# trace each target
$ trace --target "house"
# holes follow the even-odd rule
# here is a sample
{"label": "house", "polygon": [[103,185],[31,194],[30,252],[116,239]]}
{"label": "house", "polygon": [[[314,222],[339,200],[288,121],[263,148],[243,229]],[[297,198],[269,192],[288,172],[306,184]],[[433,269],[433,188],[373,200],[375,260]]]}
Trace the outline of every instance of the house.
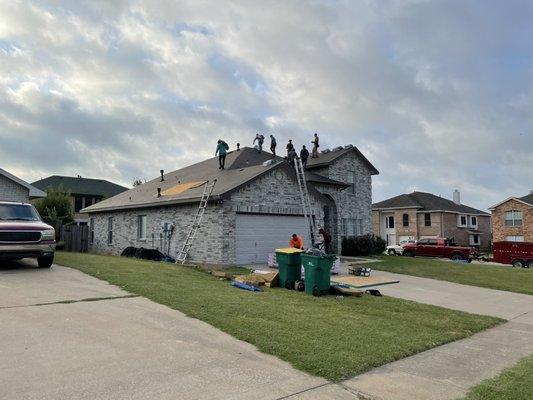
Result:
{"label": "house", "polygon": [[27,202],[31,199],[46,197],[46,193],[31,185],[1,168],[0,169],[0,201]]}
{"label": "house", "polygon": [[523,242],[533,242],[533,190],[528,195],[521,197],[511,197],[489,208],[492,213],[492,229],[494,242],[506,241]]}
{"label": "house", "polygon": [[[212,158],[167,174],[161,173],[160,177],[84,209],[90,216],[90,247],[95,252],[119,254],[128,246],[156,248],[172,256],[176,256],[186,238],[199,205],[205,182],[217,181],[189,257],[192,261],[216,264],[266,263],[269,255],[277,248],[286,247],[293,232],[302,235],[307,246],[309,242],[295,171],[284,159],[265,152],[259,153],[250,147],[228,152],[225,170],[218,170],[218,158]],[[343,236],[371,233],[371,176],[378,172],[354,145],[323,152],[318,159],[310,160],[306,177],[313,214],[317,227],[326,227],[332,234],[337,251]]]}
{"label": "house", "polygon": [[50,189],[59,190],[57,189],[62,188],[70,193],[73,217],[75,222],[81,225],[88,224],[88,215],[80,212],[80,210],[91,205],[99,202],[104,199],[112,197],[129,189],[120,185],[101,179],[82,178],[81,176],[74,177],[54,175],[34,182],[31,184],[43,191]]}
{"label": "house", "polygon": [[381,236],[389,245],[398,243],[404,240],[414,240],[439,237],[454,238],[458,245],[469,246],[475,246],[483,250],[489,249],[491,241],[491,218],[489,213],[461,204],[460,193],[456,190],[453,195],[453,200],[448,199],[428,193],[415,191],[409,194],[404,194],[376,203],[372,205],[372,221],[374,234]]}

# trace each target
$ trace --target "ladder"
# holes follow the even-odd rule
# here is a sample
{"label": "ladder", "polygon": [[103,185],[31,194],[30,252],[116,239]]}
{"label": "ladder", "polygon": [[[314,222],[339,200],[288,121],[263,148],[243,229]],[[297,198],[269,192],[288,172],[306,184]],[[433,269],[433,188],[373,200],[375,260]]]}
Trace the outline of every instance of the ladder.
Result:
{"label": "ladder", "polygon": [[305,171],[302,163],[300,158],[296,157],[294,160],[295,169],[302,205],[304,215],[309,232],[312,247],[316,246],[316,237],[317,239],[315,222],[312,216],[312,210],[305,175]]}
{"label": "ladder", "polygon": [[212,193],[217,180],[215,179],[210,183],[208,180],[205,184],[203,193],[200,202],[199,206],[188,234],[181,250],[178,254],[176,259],[176,263],[184,264],[186,260],[191,248],[195,238],[197,231],[200,226],[206,208],[210,197]]}

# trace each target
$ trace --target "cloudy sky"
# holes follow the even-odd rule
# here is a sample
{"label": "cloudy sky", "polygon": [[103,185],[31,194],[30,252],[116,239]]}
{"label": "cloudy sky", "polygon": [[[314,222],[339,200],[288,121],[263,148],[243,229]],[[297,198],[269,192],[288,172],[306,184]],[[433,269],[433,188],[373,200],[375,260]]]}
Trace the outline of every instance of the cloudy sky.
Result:
{"label": "cloudy sky", "polygon": [[308,143],[316,130],[327,147],[354,143],[381,172],[373,181],[374,202],[415,189],[450,197],[454,188],[461,190],[463,202],[483,209],[510,195],[526,195],[533,186],[533,1],[470,0],[224,1],[128,1],[30,1],[0,0],[0,166],[30,182],[52,174],[77,175],[104,178],[130,186],[134,177],[153,179],[161,168],[170,171],[213,155],[217,138],[223,138],[230,144],[250,145],[256,132],[274,133],[281,145],[290,137],[298,144]]}

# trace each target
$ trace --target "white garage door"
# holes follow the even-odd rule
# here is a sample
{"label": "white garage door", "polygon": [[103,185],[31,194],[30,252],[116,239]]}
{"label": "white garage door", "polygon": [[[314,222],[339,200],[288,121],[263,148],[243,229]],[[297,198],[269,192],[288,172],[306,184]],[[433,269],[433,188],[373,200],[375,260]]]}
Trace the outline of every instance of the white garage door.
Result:
{"label": "white garage door", "polygon": [[291,236],[294,232],[299,235],[304,239],[304,247],[310,247],[310,241],[308,235],[304,217],[290,216],[258,215],[246,214],[237,214],[236,223],[236,264],[258,263],[267,264],[268,254],[273,253],[276,248],[288,247]]}

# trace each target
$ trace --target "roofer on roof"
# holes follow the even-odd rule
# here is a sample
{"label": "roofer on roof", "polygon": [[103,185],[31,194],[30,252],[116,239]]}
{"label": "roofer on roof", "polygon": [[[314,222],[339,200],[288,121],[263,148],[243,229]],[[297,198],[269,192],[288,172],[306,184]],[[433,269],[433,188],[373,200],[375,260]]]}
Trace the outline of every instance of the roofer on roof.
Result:
{"label": "roofer on roof", "polygon": [[218,153],[219,157],[219,169],[224,170],[225,165],[225,161],[227,153],[227,151],[229,147],[227,143],[219,139],[217,143],[217,149],[216,147],[215,157]]}
{"label": "roofer on roof", "polygon": [[304,169],[307,167],[307,162],[309,155],[309,151],[307,150],[305,145],[303,145],[301,150],[300,152],[300,156],[302,164]]}
{"label": "roofer on roof", "polygon": [[290,248],[294,248],[302,250],[304,249],[304,245],[303,240],[300,235],[294,234],[293,234],[289,243]]}
{"label": "roofer on roof", "polygon": [[273,155],[275,156],[276,154],[275,150],[276,150],[277,143],[275,137],[271,134],[270,136],[271,140],[270,149]]}
{"label": "roofer on roof", "polygon": [[262,146],[264,141],[264,137],[263,135],[258,133],[255,138],[253,142],[254,145],[257,140],[258,144],[257,149],[260,154],[262,151]]}
{"label": "roofer on roof", "polygon": [[319,138],[317,133],[314,133],[314,139],[311,143],[314,145],[312,151],[312,158],[318,158],[318,152],[319,142]]}

